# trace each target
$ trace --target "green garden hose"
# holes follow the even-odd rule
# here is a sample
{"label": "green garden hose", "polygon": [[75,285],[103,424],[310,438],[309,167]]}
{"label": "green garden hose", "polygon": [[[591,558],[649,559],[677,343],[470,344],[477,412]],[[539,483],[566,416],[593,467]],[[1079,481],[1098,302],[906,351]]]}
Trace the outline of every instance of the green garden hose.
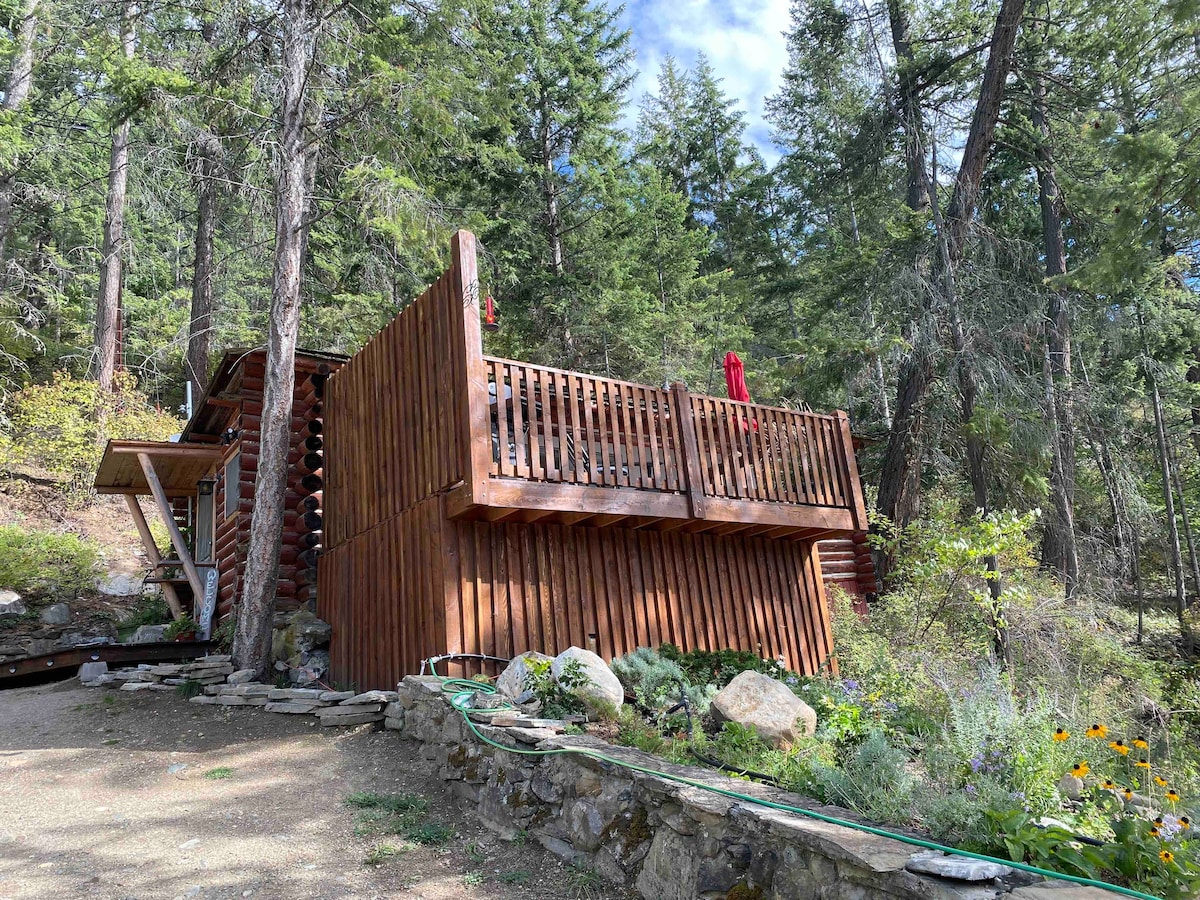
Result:
{"label": "green garden hose", "polygon": [[493,712],[497,709],[476,710],[468,705],[474,693],[495,694],[497,689],[492,685],[465,679],[445,678],[437,674],[434,665],[439,659],[429,661],[429,671],[441,680],[443,692],[450,695],[450,703],[462,716],[469,729],[481,742],[500,750],[526,756],[581,755],[644,774],[657,777],[737,800],[852,829],[925,849],[940,851],[948,854],[1006,866],[1044,877],[1102,889],[1141,900],[1162,900],[1152,895],[1086,877],[1056,872],[1031,865],[972,852],[876,827],[842,819],[811,810],[761,799],[615,758],[589,748],[569,747],[544,750],[514,748],[495,741],[482,734],[469,716],[469,712]]}

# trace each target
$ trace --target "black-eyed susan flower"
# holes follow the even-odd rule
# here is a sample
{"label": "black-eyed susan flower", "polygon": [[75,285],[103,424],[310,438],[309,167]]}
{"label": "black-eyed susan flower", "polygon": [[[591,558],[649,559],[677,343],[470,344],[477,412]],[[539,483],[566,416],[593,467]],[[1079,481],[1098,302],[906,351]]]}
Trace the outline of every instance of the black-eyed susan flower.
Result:
{"label": "black-eyed susan flower", "polygon": [[1152,826],[1149,831],[1149,835],[1153,837],[1158,837],[1160,834],[1159,828],[1156,826]]}
{"label": "black-eyed susan flower", "polygon": [[1160,787],[1167,787],[1168,781],[1160,776],[1155,775],[1153,780],[1156,785]]}
{"label": "black-eyed susan flower", "polygon": [[1108,745],[1113,751],[1123,756],[1127,756],[1130,751],[1130,747],[1120,740],[1112,741]]}
{"label": "black-eyed susan flower", "polygon": [[1148,770],[1152,767],[1149,761],[1144,758],[1142,758],[1135,763],[1135,767],[1136,767]]}
{"label": "black-eyed susan flower", "polygon": [[1132,800],[1133,796],[1133,791],[1127,787],[1122,790],[1122,794],[1125,800],[1128,801]]}
{"label": "black-eyed susan flower", "polygon": [[1085,733],[1087,737],[1092,738],[1101,739],[1107,736],[1108,731],[1107,726],[1097,723],[1087,729]]}
{"label": "black-eyed susan flower", "polygon": [[1186,816],[1181,816],[1178,820],[1181,829],[1186,830],[1190,828],[1190,819]]}
{"label": "black-eyed susan flower", "polygon": [[1174,858],[1173,853],[1168,850],[1164,849],[1159,852],[1159,858],[1165,863],[1169,864],[1173,862]]}
{"label": "black-eyed susan flower", "polygon": [[1117,791],[1117,785],[1110,779],[1108,779],[1103,782],[1101,786],[1103,790],[1110,791]]}
{"label": "black-eyed susan flower", "polygon": [[1067,741],[1070,737],[1070,733],[1060,727],[1054,731],[1052,739],[1057,742],[1062,742]]}
{"label": "black-eyed susan flower", "polygon": [[1079,778],[1083,778],[1089,773],[1090,769],[1088,762],[1084,760],[1073,765],[1071,774]]}
{"label": "black-eyed susan flower", "polygon": [[1168,802],[1173,803],[1178,803],[1180,799],[1180,795],[1176,791],[1172,789],[1167,789],[1165,796]]}
{"label": "black-eyed susan flower", "polygon": [[1132,745],[1136,748],[1144,750],[1148,749],[1149,745],[1145,737],[1140,735],[1132,741]]}

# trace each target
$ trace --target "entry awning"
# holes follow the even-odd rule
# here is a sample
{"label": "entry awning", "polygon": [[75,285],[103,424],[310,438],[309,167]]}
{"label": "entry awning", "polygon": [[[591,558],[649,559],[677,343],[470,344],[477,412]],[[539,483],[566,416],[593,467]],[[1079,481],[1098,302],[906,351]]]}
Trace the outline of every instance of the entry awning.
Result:
{"label": "entry awning", "polygon": [[165,494],[169,497],[190,496],[196,494],[197,482],[210,473],[225,451],[223,447],[216,445],[146,441],[110,440],[107,444],[94,483],[97,493],[105,494],[148,495],[152,492],[137,454],[144,454],[150,457]]}

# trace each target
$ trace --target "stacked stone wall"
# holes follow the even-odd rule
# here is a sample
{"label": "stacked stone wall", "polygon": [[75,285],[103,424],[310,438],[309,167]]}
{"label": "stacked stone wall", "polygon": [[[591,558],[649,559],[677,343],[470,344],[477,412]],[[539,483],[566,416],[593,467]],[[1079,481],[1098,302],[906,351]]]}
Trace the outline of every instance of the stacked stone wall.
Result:
{"label": "stacked stone wall", "polygon": [[[448,702],[437,679],[408,676],[398,688],[398,700],[388,708],[388,726],[420,745],[420,753],[437,762],[455,794],[476,808],[481,822],[507,839],[526,836],[573,863],[593,869],[611,881],[630,885],[643,897],[658,900],[725,898],[729,900],[873,900],[890,897],[929,900],[1106,900],[1115,894],[1056,882],[1038,882],[1017,872],[989,881],[972,883],[918,873],[907,868],[921,849],[905,843],[721,795],[580,754],[527,755],[496,749],[480,741]],[[538,728],[479,726],[486,737],[515,750],[588,748],[627,763],[788,806],[810,809],[845,820],[855,820],[846,810],[816,805],[796,795],[697,767],[679,766],[629,748],[612,746],[591,736],[569,736]]]}

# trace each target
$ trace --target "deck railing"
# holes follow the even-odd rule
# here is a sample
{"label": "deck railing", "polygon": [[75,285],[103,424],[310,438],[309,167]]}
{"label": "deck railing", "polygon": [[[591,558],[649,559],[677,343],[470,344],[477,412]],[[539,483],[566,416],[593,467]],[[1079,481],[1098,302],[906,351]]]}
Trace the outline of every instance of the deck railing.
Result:
{"label": "deck railing", "polygon": [[[491,476],[552,483],[635,489],[710,499],[855,509],[856,499],[847,460],[852,451],[846,417],[808,413],[688,393],[679,386],[671,390],[485,356],[491,427]],[[694,437],[694,458],[688,458]]]}

